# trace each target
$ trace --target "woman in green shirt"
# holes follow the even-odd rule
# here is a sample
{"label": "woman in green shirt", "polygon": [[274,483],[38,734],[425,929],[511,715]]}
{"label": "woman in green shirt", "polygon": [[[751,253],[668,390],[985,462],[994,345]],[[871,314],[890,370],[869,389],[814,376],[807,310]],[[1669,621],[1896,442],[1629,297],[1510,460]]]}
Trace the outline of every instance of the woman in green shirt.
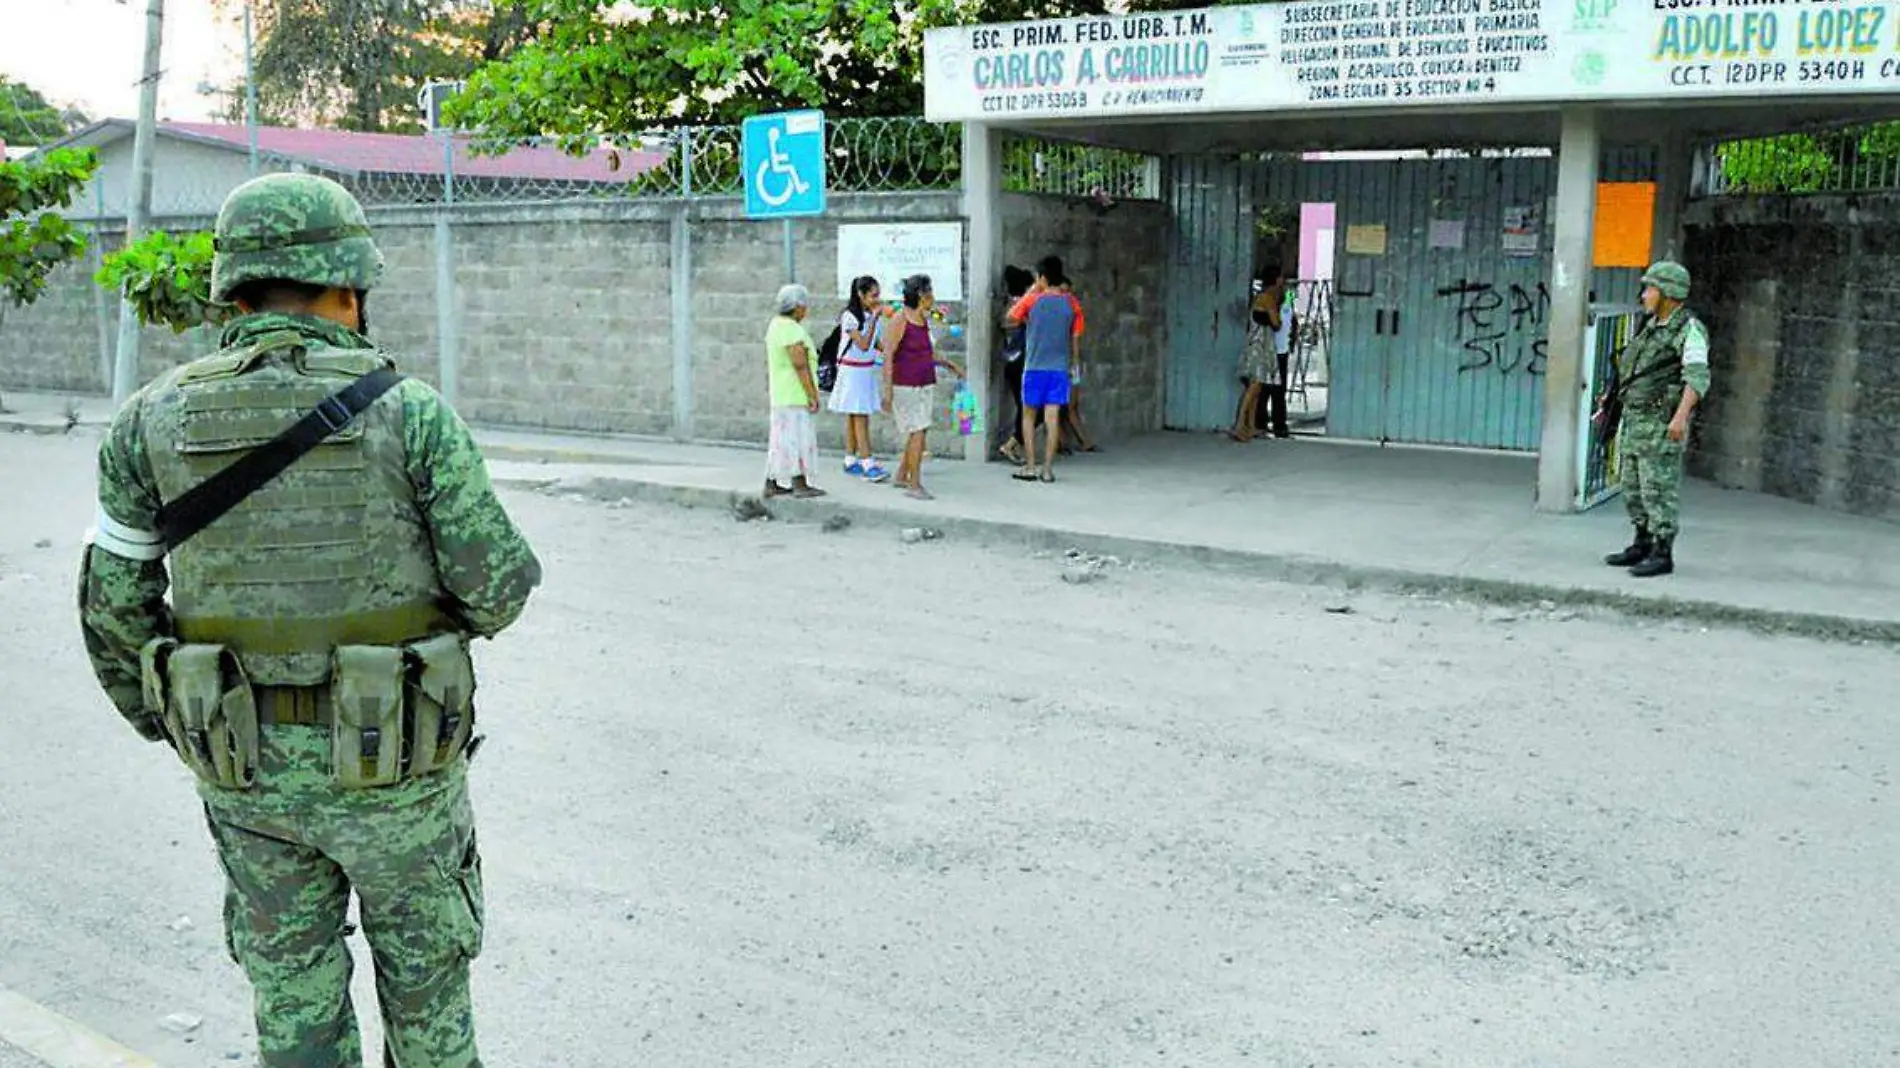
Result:
{"label": "woman in green shirt", "polygon": [[[802,285],[785,285],[778,292],[777,314],[769,326],[765,337],[770,387],[771,416],[764,495],[769,498],[789,494],[797,498],[823,497],[825,492],[810,485],[809,478],[817,466],[817,448],[813,415],[820,410],[820,395],[813,373],[813,355],[817,348],[804,324],[809,310],[809,293]],[[789,479],[790,489],[780,484]]]}

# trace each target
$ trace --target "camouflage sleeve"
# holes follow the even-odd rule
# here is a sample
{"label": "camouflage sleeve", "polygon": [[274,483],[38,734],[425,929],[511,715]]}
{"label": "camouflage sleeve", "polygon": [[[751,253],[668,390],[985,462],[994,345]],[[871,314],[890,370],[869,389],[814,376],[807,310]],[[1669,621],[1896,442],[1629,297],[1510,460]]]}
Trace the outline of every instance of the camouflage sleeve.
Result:
{"label": "camouflage sleeve", "polygon": [[517,619],[542,576],[541,564],[495,494],[484,461],[467,426],[440,395],[426,384],[413,379],[403,382],[404,432],[409,478],[432,539],[439,578],[470,630],[482,636],[494,637]]}
{"label": "camouflage sleeve", "polygon": [[1684,333],[1682,350],[1685,382],[1700,398],[1708,395],[1712,382],[1709,362],[1710,346],[1707,328],[1697,319],[1690,323]]}
{"label": "camouflage sleeve", "polygon": [[118,711],[146,740],[163,740],[161,721],[144,708],[140,652],[151,639],[172,635],[174,626],[165,599],[168,583],[163,547],[155,530],[158,501],[144,453],[137,401],[124,407],[109,428],[98,454],[98,510],[82,556],[79,586],[80,623],[87,653],[96,677]]}

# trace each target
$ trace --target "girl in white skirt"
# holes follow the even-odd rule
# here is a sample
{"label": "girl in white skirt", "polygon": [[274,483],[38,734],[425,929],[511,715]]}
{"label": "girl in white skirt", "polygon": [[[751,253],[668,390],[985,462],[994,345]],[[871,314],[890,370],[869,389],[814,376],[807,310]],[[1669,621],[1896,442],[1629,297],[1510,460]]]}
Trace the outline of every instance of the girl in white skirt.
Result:
{"label": "girl in white skirt", "polygon": [[891,475],[874,459],[870,417],[882,410],[879,349],[884,315],[879,283],[871,276],[862,276],[853,281],[850,301],[839,318],[840,337],[837,374],[829,402],[830,411],[846,416],[846,439],[845,474],[873,482],[886,482]]}

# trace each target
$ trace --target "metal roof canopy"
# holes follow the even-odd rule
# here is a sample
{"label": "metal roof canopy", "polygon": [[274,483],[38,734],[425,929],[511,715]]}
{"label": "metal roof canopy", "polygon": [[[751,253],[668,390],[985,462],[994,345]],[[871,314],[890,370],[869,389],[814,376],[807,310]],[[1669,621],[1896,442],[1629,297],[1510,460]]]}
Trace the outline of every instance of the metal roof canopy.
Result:
{"label": "metal roof canopy", "polygon": [[1643,103],[1615,102],[1534,107],[1469,105],[1425,108],[1403,107],[1239,113],[1180,114],[1003,121],[993,123],[998,129],[1055,140],[1164,155],[1268,152],[1555,147],[1560,139],[1562,111],[1585,107],[1600,112],[1605,144],[1654,144],[1679,135],[1692,141],[1731,140],[1900,118],[1900,95],[1813,100],[1684,100]]}

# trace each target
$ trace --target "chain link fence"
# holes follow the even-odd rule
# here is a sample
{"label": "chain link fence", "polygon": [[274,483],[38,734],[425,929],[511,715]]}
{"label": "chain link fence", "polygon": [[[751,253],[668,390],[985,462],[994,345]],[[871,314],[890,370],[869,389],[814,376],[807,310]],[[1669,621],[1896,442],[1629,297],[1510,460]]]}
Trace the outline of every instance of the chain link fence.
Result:
{"label": "chain link fence", "polygon": [[1900,123],[1882,123],[1866,126],[1805,132],[1721,143],[1713,146],[1707,196],[1739,196],[1876,192],[1900,189]]}

